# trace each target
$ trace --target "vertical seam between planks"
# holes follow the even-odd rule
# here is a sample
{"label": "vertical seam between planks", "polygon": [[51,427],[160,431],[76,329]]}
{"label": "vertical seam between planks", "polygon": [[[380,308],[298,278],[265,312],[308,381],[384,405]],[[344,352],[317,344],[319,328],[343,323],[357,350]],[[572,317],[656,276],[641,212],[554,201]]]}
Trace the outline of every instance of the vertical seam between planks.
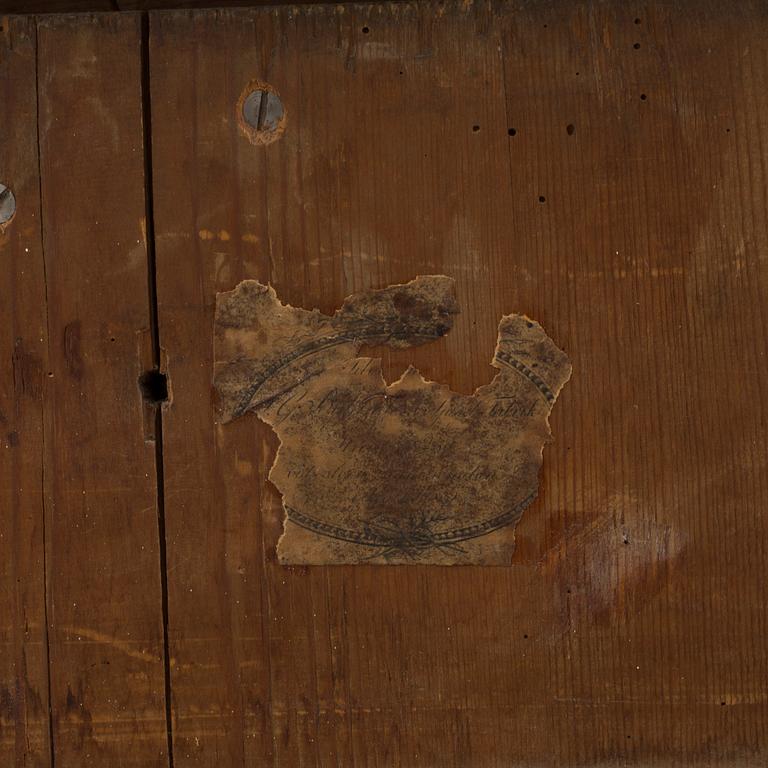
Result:
{"label": "vertical seam between planks", "polygon": [[[141,15],[140,55],[141,59],[141,103],[143,138],[145,222],[146,234],[147,275],[150,329],[153,368],[160,371],[161,362],[154,218],[150,64],[149,39],[150,35],[149,14],[145,10]],[[167,747],[169,768],[174,767],[169,632],[169,625],[166,528],[164,490],[163,426],[162,405],[157,402],[155,414],[155,456],[159,562],[162,612],[164,689]]]}
{"label": "vertical seam between planks", "polygon": [[[44,636],[47,693],[48,705],[47,709],[49,761],[51,768],[55,768],[55,759],[52,690],[49,618],[48,558],[47,513],[48,515],[46,465],[47,460],[45,390],[43,386],[40,403],[41,415],[41,484],[42,518],[41,530],[43,546],[42,551]],[[33,19],[35,40],[35,78],[36,142],[38,173],[38,211],[44,294],[46,338],[46,362],[50,364],[50,333],[47,267],[46,263],[43,214],[42,162],[41,148],[40,119],[39,52],[38,17],[36,15]]]}

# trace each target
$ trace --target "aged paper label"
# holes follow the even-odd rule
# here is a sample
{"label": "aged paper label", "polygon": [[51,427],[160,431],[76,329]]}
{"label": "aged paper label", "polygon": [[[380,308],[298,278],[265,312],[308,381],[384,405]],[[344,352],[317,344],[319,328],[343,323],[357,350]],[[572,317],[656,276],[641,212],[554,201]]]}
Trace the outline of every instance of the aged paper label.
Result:
{"label": "aged paper label", "polygon": [[252,280],[243,281],[233,291],[218,294],[215,325],[215,382],[224,423],[252,411],[273,427],[281,443],[269,477],[283,496],[284,532],[278,544],[278,558],[285,564],[377,563],[474,564],[508,564],[514,548],[514,526],[537,493],[543,446],[550,436],[548,416],[572,369],[567,357],[536,322],[520,314],[502,316],[492,365],[499,371],[491,382],[469,396],[452,392],[447,386],[426,380],[412,366],[394,383],[386,385],[378,359],[356,356],[362,344],[407,347],[431,342],[448,333],[458,309],[451,277],[422,276],[409,283],[350,295],[333,316],[283,305],[272,288]]}

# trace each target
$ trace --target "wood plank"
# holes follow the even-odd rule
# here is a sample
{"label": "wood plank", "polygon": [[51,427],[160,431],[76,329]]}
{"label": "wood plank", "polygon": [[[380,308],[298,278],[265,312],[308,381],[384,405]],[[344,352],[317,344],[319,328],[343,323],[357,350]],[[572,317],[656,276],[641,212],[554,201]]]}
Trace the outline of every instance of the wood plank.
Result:
{"label": "wood plank", "polygon": [[16,199],[16,215],[6,225],[0,224],[0,293],[2,297],[0,331],[0,464],[0,766],[46,766],[50,765],[44,563],[43,426],[43,387],[48,368],[44,270],[41,235],[37,140],[36,72],[36,39],[33,19],[0,19],[0,112],[14,117],[5,120],[0,148],[0,183],[9,188]]}
{"label": "wood plank", "polygon": [[140,16],[114,15],[39,18],[38,33],[41,174],[51,376],[46,383],[46,523],[53,739],[56,765],[168,766],[154,441],[145,432],[144,406],[137,382],[146,362],[149,316],[145,223]]}
{"label": "wood plank", "polygon": [[[344,765],[761,765],[768,753],[764,581],[766,534],[765,342],[765,226],[766,16],[744,1],[727,12],[714,4],[649,4],[638,12],[620,4],[493,6],[450,3],[152,14],[151,70],[160,332],[169,357],[174,396],[164,425],[170,624],[177,765],[193,765]],[[541,493],[518,527],[518,549],[511,568],[282,568],[273,550],[280,531],[279,499],[264,479],[276,442],[253,418],[218,427],[210,386],[214,295],[247,276],[271,282],[288,303],[332,311],[349,292],[436,272],[457,277],[462,314],[443,342],[413,350],[383,353],[388,380],[411,361],[427,376],[465,393],[488,380],[498,317],[521,310],[537,318],[574,361],[574,375],[552,414],[555,442],[546,448]],[[240,135],[233,110],[242,89],[254,77],[275,86],[288,110],[288,129],[275,144],[255,148]]]}
{"label": "wood plank", "polygon": [[[172,670],[175,764],[257,764],[272,752],[267,605],[260,519],[252,510],[262,486],[256,479],[263,470],[250,425],[237,425],[236,436],[215,426],[211,399],[212,329],[217,259],[222,269],[221,285],[238,277],[239,262],[231,262],[224,238],[234,242],[252,259],[267,263],[264,252],[241,238],[246,235],[263,237],[266,230],[264,157],[240,140],[234,120],[234,104],[263,57],[252,23],[237,24],[228,11],[221,17],[185,14],[150,18],[150,66],[152,93],[158,295],[161,343],[167,352],[174,399],[164,415],[165,490],[168,551],[169,641]],[[190,167],[192,187],[181,186],[177,169]],[[172,140],[172,132],[181,130],[188,140]],[[230,203],[237,194],[244,202],[244,209]],[[199,40],[209,34],[210,45],[201,50]],[[206,240],[208,227],[215,225],[215,237]],[[193,188],[195,184],[212,184],[209,191]],[[246,211],[256,220],[241,223]],[[211,452],[229,457],[219,463]]]}
{"label": "wood plank", "polygon": [[[287,0],[260,0],[256,2],[252,0],[0,0],[0,14],[52,14],[121,11],[142,11],[158,9],[206,8],[287,4]],[[304,0],[304,2],[321,2],[324,0]]]}
{"label": "wood plank", "polygon": [[0,13],[7,14],[47,14],[81,12],[104,12],[118,10],[112,0],[0,0]]}
{"label": "wood plank", "polygon": [[[761,395],[766,379],[764,304],[766,230],[753,219],[764,207],[765,147],[758,129],[768,114],[764,88],[766,18],[749,2],[733,4],[727,13],[715,3],[683,4],[675,10],[656,2],[634,9],[617,2],[559,13],[555,6],[511,18],[504,49],[507,112],[517,132],[508,146],[517,190],[511,211],[516,245],[536,269],[519,270],[528,299],[570,319],[564,340],[576,370],[561,411],[564,454],[550,486],[553,506],[542,572],[560,586],[569,631],[555,654],[554,690],[565,705],[571,731],[560,741],[561,758],[573,765],[603,759],[681,765],[759,765],[766,757],[766,647],[760,637],[767,621],[760,563],[766,546],[765,402]],[[547,197],[545,205],[534,206],[537,194]]]}

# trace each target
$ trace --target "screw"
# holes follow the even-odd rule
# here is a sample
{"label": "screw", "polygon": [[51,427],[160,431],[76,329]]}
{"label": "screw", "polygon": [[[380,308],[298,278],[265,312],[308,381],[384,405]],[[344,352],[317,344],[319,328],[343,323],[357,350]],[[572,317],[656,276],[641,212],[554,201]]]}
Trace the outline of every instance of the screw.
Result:
{"label": "screw", "polygon": [[258,131],[271,132],[277,128],[283,116],[283,105],[278,95],[271,91],[256,89],[248,95],[243,104],[243,118],[248,125]]}
{"label": "screw", "polygon": [[14,216],[16,211],[16,201],[13,192],[7,187],[0,183],[0,225],[8,224]]}

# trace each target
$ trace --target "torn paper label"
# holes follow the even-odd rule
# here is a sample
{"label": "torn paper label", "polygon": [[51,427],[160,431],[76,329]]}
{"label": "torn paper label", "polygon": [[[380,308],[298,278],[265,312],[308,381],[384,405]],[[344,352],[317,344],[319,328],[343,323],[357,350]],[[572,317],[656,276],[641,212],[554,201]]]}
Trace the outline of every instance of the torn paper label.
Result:
{"label": "torn paper label", "polygon": [[280,561],[289,564],[377,563],[508,564],[514,548],[514,526],[537,493],[543,446],[550,435],[548,417],[560,389],[570,376],[570,363],[537,323],[521,315],[502,316],[493,366],[499,370],[492,382],[468,396],[453,392],[445,385],[427,381],[412,366],[394,383],[386,385],[378,359],[356,356],[362,344],[407,347],[433,342],[448,332],[458,311],[452,278],[426,275],[406,284],[351,295],[333,316],[283,305],[272,288],[252,280],[243,281],[231,292],[218,294],[215,327],[215,380],[224,422],[252,411],[274,428],[281,444],[269,477],[282,495],[286,526],[277,547]]}

